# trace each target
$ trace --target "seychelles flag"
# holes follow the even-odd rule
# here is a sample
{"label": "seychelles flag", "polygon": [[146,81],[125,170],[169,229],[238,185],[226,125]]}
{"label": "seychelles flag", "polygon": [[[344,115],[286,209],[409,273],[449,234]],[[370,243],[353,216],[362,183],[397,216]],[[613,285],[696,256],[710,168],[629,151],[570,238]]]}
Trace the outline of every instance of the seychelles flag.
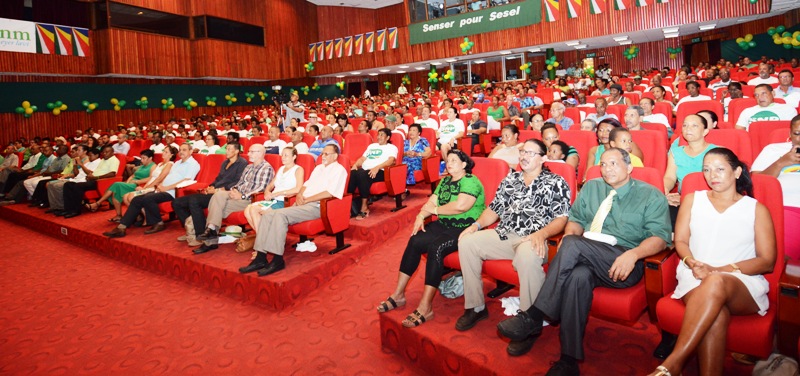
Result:
{"label": "seychelles flag", "polygon": [[553,22],[558,20],[559,10],[559,0],[545,0],[545,6],[546,20],[549,22]]}
{"label": "seychelles flag", "polygon": [[388,40],[389,48],[394,49],[398,47],[398,27],[388,28]]}
{"label": "seychelles flag", "polygon": [[343,55],[343,38],[336,38],[335,41],[334,45],[335,53],[337,58],[341,58]]}
{"label": "seychelles flag", "polygon": [[589,0],[590,2],[590,8],[591,14],[600,14],[604,12],[606,10],[607,6],[606,0]]}
{"label": "seychelles flag", "polygon": [[346,52],[346,56],[352,56],[353,54],[353,38],[352,36],[348,36],[344,38],[344,48]]}
{"label": "seychelles flag", "polygon": [[56,53],[55,48],[56,48],[55,35],[55,26],[48,24],[36,24],[36,43],[37,53],[50,54]]}
{"label": "seychelles flag", "polygon": [[614,9],[617,10],[626,10],[630,8],[630,4],[629,0],[613,0],[614,2]]}
{"label": "seychelles flag", "polygon": [[88,29],[75,27],[77,28],[72,28],[74,41],[73,46],[73,55],[84,57],[88,54],[90,45],[88,33]]}
{"label": "seychelles flag", "polygon": [[580,16],[581,8],[582,3],[581,5],[582,0],[567,0],[567,4],[568,18],[572,19]]}
{"label": "seychelles flag", "polygon": [[364,34],[359,34],[354,37],[354,39],[356,54],[359,55],[363,54],[364,40]]}
{"label": "seychelles flag", "polygon": [[372,53],[374,52],[375,48],[375,39],[374,37],[375,33],[373,32],[368,32],[366,33],[365,34],[365,40],[367,52]]}

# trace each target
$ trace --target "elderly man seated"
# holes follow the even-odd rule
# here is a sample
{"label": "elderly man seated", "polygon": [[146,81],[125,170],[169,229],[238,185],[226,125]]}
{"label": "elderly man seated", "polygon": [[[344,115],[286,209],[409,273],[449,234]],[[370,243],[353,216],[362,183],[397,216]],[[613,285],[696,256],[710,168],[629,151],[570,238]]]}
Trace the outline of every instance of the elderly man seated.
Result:
{"label": "elderly man seated", "polygon": [[200,164],[191,156],[191,146],[187,144],[180,145],[179,154],[180,160],[174,163],[169,173],[153,192],[143,194],[133,198],[126,212],[117,227],[110,231],[102,234],[111,238],[124,237],[126,233],[126,228],[137,222],[142,210],[144,210],[146,223],[152,227],[145,231],[145,235],[163,231],[166,227],[161,218],[159,207],[159,203],[173,201],[175,197],[175,191],[179,184],[195,179],[200,169]]}
{"label": "elderly man seated", "polygon": [[[269,211],[263,215],[256,233],[254,248],[256,255],[249,265],[238,269],[242,274],[257,271],[259,276],[269,275],[284,269],[285,263],[283,256],[289,225],[320,218],[320,201],[331,197],[342,198],[346,187],[347,171],[337,160],[340,152],[338,146],[333,143],[325,146],[320,156],[322,163],[317,165],[299,192],[294,206]],[[267,252],[272,253],[273,257],[271,261],[267,262]]]}
{"label": "elderly man seated", "polygon": [[550,112],[551,118],[547,119],[546,122],[556,123],[554,124],[560,125],[563,130],[569,130],[574,123],[573,119],[565,116],[565,105],[559,102],[555,102],[551,105]]}
{"label": "elderly man seated", "polygon": [[773,88],[768,84],[759,84],[754,91],[754,96],[757,102],[757,105],[746,109],[742,111],[736,123],[736,128],[748,130],[751,123],[758,121],[789,121],[797,114],[797,110],[785,104],[774,103]]}
{"label": "elderly man seated", "polygon": [[329,126],[323,126],[319,134],[319,139],[312,143],[312,144],[309,148],[308,154],[312,155],[317,160],[327,145],[336,145],[339,150],[341,147],[336,140],[332,138],[333,134],[333,129]]}

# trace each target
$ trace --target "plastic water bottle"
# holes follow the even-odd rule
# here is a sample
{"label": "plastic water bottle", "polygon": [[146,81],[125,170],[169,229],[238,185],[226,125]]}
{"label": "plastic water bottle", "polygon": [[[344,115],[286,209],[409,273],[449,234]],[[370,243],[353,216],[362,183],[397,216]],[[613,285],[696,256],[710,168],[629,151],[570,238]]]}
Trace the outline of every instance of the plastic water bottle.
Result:
{"label": "plastic water bottle", "polygon": [[445,161],[441,161],[440,164],[440,175],[443,175],[446,170],[446,165]]}

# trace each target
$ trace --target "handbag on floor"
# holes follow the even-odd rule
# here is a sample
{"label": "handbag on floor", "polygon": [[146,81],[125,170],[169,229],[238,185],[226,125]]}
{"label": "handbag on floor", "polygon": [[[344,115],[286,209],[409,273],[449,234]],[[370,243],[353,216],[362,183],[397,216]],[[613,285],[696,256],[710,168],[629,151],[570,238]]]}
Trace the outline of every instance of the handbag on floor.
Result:
{"label": "handbag on floor", "polygon": [[236,240],[236,245],[235,252],[240,253],[249,252],[253,250],[254,244],[256,238],[256,234],[252,232]]}
{"label": "handbag on floor", "polygon": [[752,375],[755,376],[798,376],[798,363],[793,359],[773,352],[767,360],[758,361],[754,367]]}
{"label": "handbag on floor", "polygon": [[464,295],[464,286],[462,273],[459,271],[454,273],[449,277],[441,281],[441,282],[438,288],[442,296],[447,298],[454,299],[460,297]]}

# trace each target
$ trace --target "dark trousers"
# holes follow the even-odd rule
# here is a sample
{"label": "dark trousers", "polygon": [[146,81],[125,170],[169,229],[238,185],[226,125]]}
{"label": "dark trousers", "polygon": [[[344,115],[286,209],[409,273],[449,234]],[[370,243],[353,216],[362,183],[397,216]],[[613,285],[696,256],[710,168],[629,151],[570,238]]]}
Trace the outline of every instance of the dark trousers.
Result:
{"label": "dark trousers", "polygon": [[411,236],[401,259],[400,272],[410,276],[416,271],[420,263],[422,254],[427,254],[426,270],[425,275],[425,285],[430,286],[438,287],[440,283],[444,268],[443,261],[444,257],[458,249],[458,238],[463,229],[459,228],[449,228],[443,225],[438,220],[425,225],[425,232],[420,230],[416,235]]}
{"label": "dark trousers", "polygon": [[360,169],[352,170],[347,192],[353,194],[357,189],[361,198],[368,198],[370,195],[370,188],[373,182],[378,181],[384,181],[384,173],[382,168],[377,174],[374,179],[369,176],[369,170]]}
{"label": "dark trousers", "polygon": [[37,201],[41,203],[49,204],[48,196],[46,187],[48,182],[49,182],[55,179],[45,179],[47,180],[42,180],[38,182],[36,187],[32,195],[32,200]]}
{"label": "dark trousers", "polygon": [[81,213],[81,206],[84,194],[87,191],[97,189],[97,181],[87,181],[82,183],[70,182],[65,183],[63,187],[64,201],[64,211],[68,213]]}
{"label": "dark trousers", "polygon": [[6,195],[5,200],[13,200],[18,203],[23,201],[26,195],[27,191],[23,184],[24,180],[17,182],[14,186]]}
{"label": "dark trousers", "polygon": [[173,201],[172,206],[181,223],[185,225],[186,219],[191,216],[194,228],[201,233],[206,227],[206,218],[204,213],[204,209],[208,208],[210,201],[214,194],[194,194],[177,198]]}
{"label": "dark trousers", "polygon": [[24,171],[20,172],[11,172],[8,177],[3,188],[2,193],[7,194],[15,187],[17,183],[21,182],[28,178],[32,173],[31,171]]}
{"label": "dark trousers", "polygon": [[584,359],[583,340],[586,325],[593,298],[593,289],[598,286],[614,288],[628,288],[638,283],[644,274],[644,264],[640,259],[626,280],[614,282],[607,273],[617,257],[626,251],[623,247],[610,245],[577,236],[572,235],[564,237],[559,251],[551,262],[543,285],[538,296],[533,305],[549,317],[560,321],[561,353],[579,359]]}
{"label": "dark trousers", "polygon": [[154,225],[162,221],[159,208],[159,204],[163,202],[173,201],[175,199],[169,193],[163,192],[153,192],[134,197],[119,224],[129,227],[135,222],[137,217],[143,209],[145,213],[146,223],[150,225]]}

